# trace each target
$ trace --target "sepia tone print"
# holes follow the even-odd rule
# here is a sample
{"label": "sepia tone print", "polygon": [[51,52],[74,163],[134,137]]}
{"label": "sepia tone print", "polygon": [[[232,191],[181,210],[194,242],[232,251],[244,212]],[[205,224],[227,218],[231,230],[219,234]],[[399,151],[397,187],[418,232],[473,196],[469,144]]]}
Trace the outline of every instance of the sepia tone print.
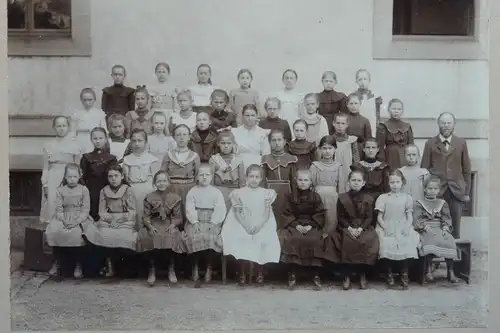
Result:
{"label": "sepia tone print", "polygon": [[13,0],[8,2],[10,225],[11,253],[11,326],[13,330],[224,329],[290,329],[484,327],[486,318],[489,205],[488,59],[483,53],[489,37],[485,29],[488,0],[389,0],[239,1],[197,2],[119,0]]}

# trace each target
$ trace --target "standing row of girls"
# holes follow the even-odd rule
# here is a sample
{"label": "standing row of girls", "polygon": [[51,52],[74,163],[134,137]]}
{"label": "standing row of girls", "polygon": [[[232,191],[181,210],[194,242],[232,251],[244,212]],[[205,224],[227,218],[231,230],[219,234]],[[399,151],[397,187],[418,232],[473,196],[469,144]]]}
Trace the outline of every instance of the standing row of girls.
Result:
{"label": "standing row of girls", "polygon": [[[393,286],[392,261],[401,262],[401,285],[408,288],[408,259],[418,257],[417,249],[421,248],[423,254],[443,256],[448,259],[449,281],[456,281],[452,268],[454,241],[449,232],[449,220],[446,205],[432,194],[438,187],[435,179],[426,181],[425,191],[421,186],[420,170],[414,167],[419,156],[414,145],[406,148],[407,169],[392,171],[388,176],[383,162],[373,162],[378,152],[377,140],[367,139],[363,144],[364,159],[356,161],[352,154],[358,150],[358,142],[349,140],[346,130],[347,116],[337,115],[335,119],[335,135],[321,137],[318,146],[319,158],[296,156],[285,151],[286,143],[284,130],[274,129],[268,134],[256,125],[220,132],[216,139],[219,154],[208,154],[208,164],[202,163],[200,154],[193,150],[192,133],[186,124],[177,125],[172,132],[176,148],[167,151],[161,162],[149,150],[146,130],[139,128],[133,129],[130,138],[131,153],[124,156],[120,168],[116,157],[110,153],[106,130],[98,127],[91,130],[90,139],[94,147],[93,152],[83,154],[79,166],[73,163],[78,159],[78,149],[66,139],[64,157],[49,165],[65,165],[61,186],[57,188],[55,210],[46,232],[49,245],[56,247],[56,257],[61,248],[71,248],[78,263],[82,262],[77,249],[83,245],[83,236],[92,244],[102,247],[106,254],[106,275],[114,275],[113,263],[120,255],[119,249],[147,252],[151,261],[148,283],[153,284],[155,280],[155,250],[170,250],[169,254],[188,252],[194,260],[193,279],[199,283],[198,264],[201,258],[206,264],[205,281],[210,282],[214,254],[223,252],[241,261],[240,283],[245,284],[245,261],[259,264],[257,282],[263,283],[262,264],[281,261],[289,265],[289,285],[292,289],[296,282],[295,265],[314,267],[313,280],[317,288],[321,286],[317,268],[325,262],[345,264],[344,289],[350,288],[350,274],[354,268],[361,274],[360,288],[366,288],[366,266],[373,265],[377,257],[387,260],[387,282]],[[68,134],[69,122],[66,117],[55,117],[54,126],[63,143]],[[254,105],[246,105],[242,113],[245,124],[254,124],[258,115]],[[210,126],[209,114],[201,111],[197,114],[197,131]],[[425,198],[416,202],[421,214],[414,219],[412,190]],[[415,186],[401,192],[405,179],[403,172],[415,179]],[[243,135],[260,146],[258,150],[244,142],[238,145],[238,137]],[[169,267],[169,277],[172,282],[177,281],[172,260]],[[334,159],[341,155],[353,171],[346,170],[343,164]],[[81,265],[76,264],[74,277],[82,276]],[[302,126],[307,130],[307,122],[295,121],[295,128]],[[378,195],[388,183],[391,193]],[[56,274],[59,268],[56,260],[51,273]],[[339,185],[344,174],[346,180],[341,191]],[[300,157],[305,168],[298,167]],[[373,207],[378,214],[374,222]],[[436,235],[436,227],[443,232]],[[77,184],[82,179],[85,186]],[[361,171],[368,166],[368,172]]]}

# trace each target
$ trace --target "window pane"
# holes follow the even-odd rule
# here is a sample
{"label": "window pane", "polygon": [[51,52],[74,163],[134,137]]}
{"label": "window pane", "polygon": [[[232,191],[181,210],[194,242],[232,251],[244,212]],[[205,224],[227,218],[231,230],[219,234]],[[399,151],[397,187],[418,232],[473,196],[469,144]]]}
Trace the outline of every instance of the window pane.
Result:
{"label": "window pane", "polygon": [[34,29],[66,30],[71,30],[71,5],[70,7],[71,0],[34,0]]}
{"label": "window pane", "polygon": [[393,17],[393,35],[425,35],[458,36],[468,36],[473,35],[474,19],[474,0],[394,0]]}
{"label": "window pane", "polygon": [[8,29],[26,29],[26,21],[27,17],[26,13],[27,13],[26,9],[25,0],[8,0],[8,6],[7,10],[8,14]]}

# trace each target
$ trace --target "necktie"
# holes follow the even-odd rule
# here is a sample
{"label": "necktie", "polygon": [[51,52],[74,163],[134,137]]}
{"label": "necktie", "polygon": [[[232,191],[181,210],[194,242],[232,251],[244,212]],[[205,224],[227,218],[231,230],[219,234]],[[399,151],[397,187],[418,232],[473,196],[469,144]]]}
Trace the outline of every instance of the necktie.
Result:
{"label": "necktie", "polygon": [[448,151],[450,143],[448,140],[444,140],[443,143],[445,146],[446,151]]}

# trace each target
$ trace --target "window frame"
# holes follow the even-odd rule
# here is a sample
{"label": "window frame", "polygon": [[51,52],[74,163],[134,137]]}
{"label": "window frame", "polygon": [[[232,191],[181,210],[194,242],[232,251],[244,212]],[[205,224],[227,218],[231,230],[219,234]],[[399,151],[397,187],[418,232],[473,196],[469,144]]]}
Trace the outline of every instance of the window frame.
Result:
{"label": "window frame", "polygon": [[474,0],[474,34],[471,36],[439,36],[405,35],[393,35],[393,0],[373,0],[373,40],[372,50],[374,59],[379,60],[395,59],[398,60],[487,60],[489,51],[488,46],[488,32],[489,28],[488,17],[488,0]]}
{"label": "window frame", "polygon": [[85,57],[91,56],[91,0],[71,0],[71,36],[65,31],[58,32],[56,31],[50,31],[47,35],[35,36],[19,31],[12,31],[8,32],[8,57],[25,57],[46,56],[63,57],[70,56],[74,57],[78,56]]}

